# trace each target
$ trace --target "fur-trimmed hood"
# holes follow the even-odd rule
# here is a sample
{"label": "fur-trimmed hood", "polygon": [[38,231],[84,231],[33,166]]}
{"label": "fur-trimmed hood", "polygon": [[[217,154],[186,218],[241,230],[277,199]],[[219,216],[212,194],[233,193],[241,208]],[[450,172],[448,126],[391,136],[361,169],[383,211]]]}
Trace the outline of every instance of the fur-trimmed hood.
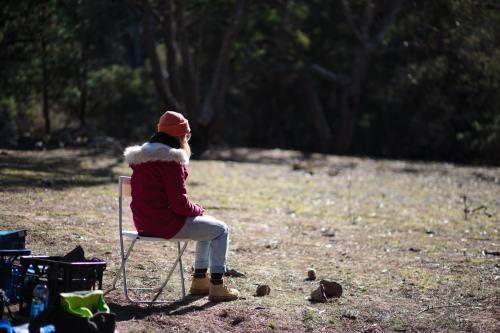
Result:
{"label": "fur-trimmed hood", "polygon": [[128,147],[125,149],[124,154],[125,159],[129,165],[136,165],[148,162],[159,161],[172,161],[185,164],[187,165],[189,162],[189,157],[184,149],[173,148],[167,145],[160,143],[145,143],[141,146],[137,145]]}

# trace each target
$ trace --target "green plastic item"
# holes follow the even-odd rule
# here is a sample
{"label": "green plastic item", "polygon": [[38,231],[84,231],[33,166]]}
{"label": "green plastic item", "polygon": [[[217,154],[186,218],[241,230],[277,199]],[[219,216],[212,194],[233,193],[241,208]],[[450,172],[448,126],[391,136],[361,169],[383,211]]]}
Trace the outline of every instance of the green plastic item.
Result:
{"label": "green plastic item", "polygon": [[61,299],[61,305],[67,312],[83,317],[88,318],[92,317],[95,313],[100,312],[110,313],[110,309],[104,300],[104,294],[102,290],[95,290],[93,291],[80,291],[65,293],[60,293]]}

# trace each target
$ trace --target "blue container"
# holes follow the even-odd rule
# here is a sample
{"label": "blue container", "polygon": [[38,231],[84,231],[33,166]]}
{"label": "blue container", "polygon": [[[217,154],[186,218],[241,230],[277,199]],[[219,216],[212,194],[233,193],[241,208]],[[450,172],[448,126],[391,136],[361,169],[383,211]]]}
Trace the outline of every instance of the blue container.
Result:
{"label": "blue container", "polygon": [[12,328],[9,322],[5,320],[1,320],[0,318],[0,333],[12,333]]}

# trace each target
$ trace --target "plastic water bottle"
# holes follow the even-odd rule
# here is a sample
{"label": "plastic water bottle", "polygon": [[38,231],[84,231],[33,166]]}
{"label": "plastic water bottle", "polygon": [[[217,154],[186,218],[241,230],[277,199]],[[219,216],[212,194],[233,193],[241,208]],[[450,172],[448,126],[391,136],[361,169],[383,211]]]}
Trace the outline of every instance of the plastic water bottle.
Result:
{"label": "plastic water bottle", "polygon": [[33,297],[31,306],[30,319],[32,320],[38,316],[40,312],[41,312],[47,307],[48,303],[48,297],[49,292],[47,286],[43,284],[40,284],[36,285],[33,291]]}

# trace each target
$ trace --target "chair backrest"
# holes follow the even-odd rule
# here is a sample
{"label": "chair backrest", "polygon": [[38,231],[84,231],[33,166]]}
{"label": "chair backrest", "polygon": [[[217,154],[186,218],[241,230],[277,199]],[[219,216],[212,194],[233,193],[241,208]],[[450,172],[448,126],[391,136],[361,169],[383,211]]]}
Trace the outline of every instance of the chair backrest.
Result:
{"label": "chair backrest", "polygon": [[123,242],[122,236],[123,226],[123,198],[126,197],[131,197],[131,187],[130,180],[131,182],[131,177],[127,176],[119,176],[118,188],[119,216],[119,230],[120,234],[121,242]]}
{"label": "chair backrest", "polygon": [[131,177],[127,176],[120,176],[119,179],[119,197],[131,197],[131,187],[130,180],[131,182]]}

